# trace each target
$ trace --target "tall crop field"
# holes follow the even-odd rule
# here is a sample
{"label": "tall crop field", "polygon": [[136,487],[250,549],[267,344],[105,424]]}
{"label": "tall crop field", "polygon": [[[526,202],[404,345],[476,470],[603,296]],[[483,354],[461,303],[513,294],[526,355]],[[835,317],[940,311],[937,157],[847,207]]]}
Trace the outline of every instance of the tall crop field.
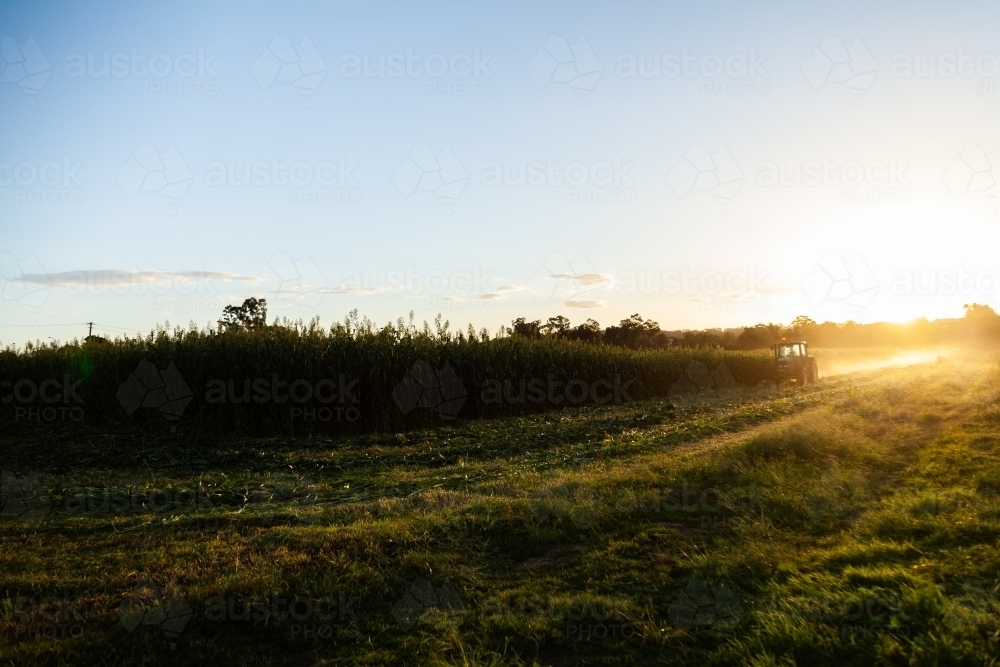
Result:
{"label": "tall crop field", "polygon": [[712,348],[640,350],[562,340],[459,334],[393,325],[383,327],[340,325],[323,330],[315,322],[222,331],[160,330],[143,337],[0,351],[0,372],[3,421],[9,425],[51,421],[103,425],[130,424],[138,426],[263,434],[399,429],[462,418],[480,418],[603,403],[613,404],[666,395],[693,361],[712,371],[724,366],[739,385],[754,385],[770,376],[770,355],[765,352],[735,352]]}

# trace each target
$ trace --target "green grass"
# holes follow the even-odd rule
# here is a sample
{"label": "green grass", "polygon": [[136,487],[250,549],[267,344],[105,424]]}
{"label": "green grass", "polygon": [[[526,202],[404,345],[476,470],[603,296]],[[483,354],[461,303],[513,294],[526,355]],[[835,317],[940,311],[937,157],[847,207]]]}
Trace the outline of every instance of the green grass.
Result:
{"label": "green grass", "polygon": [[[91,426],[37,427],[0,435],[0,451],[8,503],[0,520],[0,659],[7,664],[419,664],[976,665],[997,663],[1000,568],[1000,417],[990,383],[996,370],[980,361],[951,361],[839,378],[800,391],[745,393],[710,403],[660,399],[492,419],[463,420],[431,429],[337,436],[251,438]],[[276,599],[298,597],[297,619],[263,611]],[[38,516],[10,517],[10,489]]]}

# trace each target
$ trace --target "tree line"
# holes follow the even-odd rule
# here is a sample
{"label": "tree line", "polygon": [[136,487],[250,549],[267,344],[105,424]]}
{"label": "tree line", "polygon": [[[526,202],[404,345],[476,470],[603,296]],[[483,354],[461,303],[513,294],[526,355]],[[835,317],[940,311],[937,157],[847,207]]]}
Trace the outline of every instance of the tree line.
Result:
{"label": "tree line", "polygon": [[981,304],[966,304],[963,318],[931,320],[920,318],[907,323],[886,322],[863,324],[849,320],[843,323],[825,322],[819,323],[804,315],[797,316],[790,324],[762,323],[743,328],[666,331],[660,328],[659,322],[634,314],[615,325],[603,328],[595,319],[589,319],[575,326],[564,316],[549,317],[546,321],[516,318],[506,330],[507,335],[536,339],[548,337],[620,346],[635,349],[672,347],[715,347],[738,350],[763,349],[780,340],[804,340],[816,347],[866,347],[946,344],[972,339],[1000,342],[1000,316],[990,306]]}
{"label": "tree line", "polygon": [[[532,339],[561,339],[638,349],[715,347],[734,350],[764,349],[781,339],[806,341],[815,347],[866,347],[946,344],[973,339],[988,341],[1000,341],[1000,316],[990,306],[981,304],[966,304],[964,318],[930,320],[921,318],[905,323],[817,322],[805,315],[798,316],[789,325],[762,323],[743,328],[666,331],[658,323],[637,313],[619,321],[617,325],[602,327],[598,321],[590,319],[574,326],[567,317],[560,315],[548,318],[545,322],[520,317],[513,320],[510,327],[501,327],[501,335]],[[227,306],[219,323],[224,328],[258,329],[267,326],[266,300],[250,298],[240,306]],[[469,338],[476,338],[470,327]]]}

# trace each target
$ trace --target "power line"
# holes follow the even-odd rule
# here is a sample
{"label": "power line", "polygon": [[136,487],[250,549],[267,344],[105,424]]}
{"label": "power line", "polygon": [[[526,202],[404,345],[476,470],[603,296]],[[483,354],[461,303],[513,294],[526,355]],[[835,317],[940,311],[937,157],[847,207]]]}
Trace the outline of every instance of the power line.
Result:
{"label": "power line", "polygon": [[52,324],[47,323],[43,324],[0,324],[0,328],[25,327],[42,327],[65,326],[84,326],[89,323],[58,323]]}

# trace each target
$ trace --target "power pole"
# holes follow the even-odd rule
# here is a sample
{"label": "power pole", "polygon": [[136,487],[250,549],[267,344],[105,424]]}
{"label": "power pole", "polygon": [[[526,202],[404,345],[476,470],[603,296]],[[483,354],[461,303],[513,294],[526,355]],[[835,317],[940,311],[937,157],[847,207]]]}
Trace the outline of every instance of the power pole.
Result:
{"label": "power pole", "polygon": [[92,322],[88,322],[89,328],[88,337],[89,339],[92,335],[92,330],[94,323]]}

